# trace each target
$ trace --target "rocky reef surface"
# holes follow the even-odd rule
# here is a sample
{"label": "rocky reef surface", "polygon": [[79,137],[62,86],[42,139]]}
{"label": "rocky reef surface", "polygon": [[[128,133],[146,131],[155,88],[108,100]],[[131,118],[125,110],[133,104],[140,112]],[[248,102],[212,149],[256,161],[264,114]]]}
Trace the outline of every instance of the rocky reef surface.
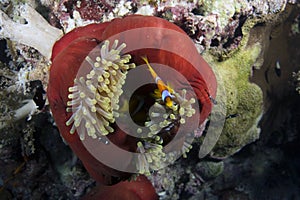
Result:
{"label": "rocky reef surface", "polygon": [[0,134],[0,199],[79,199],[95,186],[95,181],[91,179],[81,163],[61,138],[51,114],[45,94],[47,88],[51,49],[54,42],[64,34],[75,28],[89,24],[109,21],[115,18],[135,14],[152,15],[166,19],[182,28],[194,42],[199,52],[212,67],[217,77],[219,88],[214,109],[204,125],[195,132],[196,137],[187,158],[181,158],[172,165],[160,170],[152,172],[149,177],[161,199],[300,199],[299,189],[300,161],[298,157],[300,109],[299,105],[300,35],[300,15],[299,2],[278,0],[266,1],[229,0],[199,1],[97,1],[73,0],[7,1],[0,1],[1,10],[0,17]]}

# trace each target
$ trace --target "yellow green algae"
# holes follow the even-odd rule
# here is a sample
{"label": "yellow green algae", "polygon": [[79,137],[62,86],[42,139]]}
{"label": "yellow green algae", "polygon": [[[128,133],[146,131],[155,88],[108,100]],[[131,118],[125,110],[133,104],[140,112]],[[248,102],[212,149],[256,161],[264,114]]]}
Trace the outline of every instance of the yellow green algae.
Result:
{"label": "yellow green algae", "polygon": [[[212,127],[211,133],[221,128],[222,132],[217,143],[213,148],[210,156],[221,158],[229,156],[237,152],[244,146],[258,139],[260,132],[258,124],[263,114],[263,93],[261,88],[257,85],[250,82],[250,80],[253,68],[259,69],[264,62],[264,51],[267,46],[268,34],[289,15],[290,9],[283,10],[285,11],[258,18],[251,18],[247,19],[242,28],[242,32],[243,38],[237,48],[230,52],[217,52],[213,50],[204,54],[204,57],[214,69],[218,82],[218,90],[223,89],[222,97],[218,99],[218,104],[224,105],[226,109],[220,111],[227,113],[221,113],[215,116],[224,115],[229,117],[225,121],[224,126],[220,127]],[[265,23],[269,24],[262,29],[255,25]],[[215,121],[220,119],[210,119]]]}
{"label": "yellow green algae", "polygon": [[261,89],[255,84],[250,82],[249,79],[251,75],[252,66],[257,66],[261,62],[260,58],[262,49],[260,42],[248,43],[249,33],[252,27],[256,24],[256,20],[247,20],[244,25],[243,30],[243,39],[238,49],[230,54],[230,57],[223,61],[219,61],[209,53],[203,55],[205,59],[209,62],[216,72],[219,85],[217,87],[224,87],[226,97],[221,98],[218,103],[224,103],[226,107],[226,114],[227,118],[223,127],[222,128],[222,132],[216,145],[212,150],[211,155],[217,157],[226,157],[235,153],[247,144],[252,142],[259,138],[260,129],[257,126],[263,111],[263,95]]}

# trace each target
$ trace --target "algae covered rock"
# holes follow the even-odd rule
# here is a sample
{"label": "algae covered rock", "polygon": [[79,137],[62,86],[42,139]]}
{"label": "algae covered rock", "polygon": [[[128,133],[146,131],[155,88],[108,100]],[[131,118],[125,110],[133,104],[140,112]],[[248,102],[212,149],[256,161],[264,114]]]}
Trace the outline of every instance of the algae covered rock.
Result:
{"label": "algae covered rock", "polygon": [[221,174],[222,174],[224,169],[224,165],[223,161],[218,162],[206,161],[202,161],[204,162],[199,162],[196,166],[196,171],[205,181],[210,180],[215,178]]}
{"label": "algae covered rock", "polygon": [[[258,39],[256,42],[248,42],[250,28],[244,28],[244,37],[241,46],[226,59],[223,61],[214,60],[210,54],[204,55],[206,59],[215,70],[218,81],[218,88],[217,103],[216,107],[220,106],[222,109],[214,110],[211,116],[211,121],[219,122],[215,127],[213,125],[208,132],[204,140],[211,141],[205,145],[212,147],[214,141],[218,140],[210,153],[212,157],[222,158],[227,157],[237,152],[244,146],[258,139],[260,131],[258,124],[263,112],[263,94],[260,88],[255,84],[250,82],[249,80],[251,76],[253,66],[261,66],[262,46]],[[252,26],[253,22],[246,22],[244,26]],[[220,131],[220,135],[216,133]],[[223,120],[222,123],[218,121]],[[201,158],[201,151],[199,154]]]}
{"label": "algae covered rock", "polygon": [[[271,8],[270,13],[261,12],[261,17],[250,17],[246,19],[245,23],[239,25],[242,39],[232,48],[228,49],[211,47],[209,51],[205,52],[204,57],[213,68],[218,81],[217,102],[213,109],[210,119],[210,124],[206,134],[201,145],[198,158],[202,158],[208,154],[212,157],[222,159],[232,155],[237,152],[246,145],[258,139],[260,134],[260,129],[258,125],[263,114],[263,90],[257,85],[251,82],[252,74],[253,70],[259,70],[264,63],[265,55],[269,45],[270,37],[275,37],[277,28],[290,13],[290,7],[284,10],[285,6]],[[259,78],[269,78],[265,76]],[[268,6],[272,7],[273,3]]]}

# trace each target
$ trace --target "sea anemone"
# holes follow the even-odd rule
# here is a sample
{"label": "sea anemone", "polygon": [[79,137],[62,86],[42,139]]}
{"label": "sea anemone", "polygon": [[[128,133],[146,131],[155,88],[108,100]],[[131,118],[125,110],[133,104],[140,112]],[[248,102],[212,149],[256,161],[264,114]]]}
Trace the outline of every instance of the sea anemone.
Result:
{"label": "sea anemone", "polygon": [[[216,95],[216,79],[208,64],[202,59],[189,37],[177,26],[165,20],[155,17],[134,15],[100,24],[93,24],[73,30],[60,39],[54,46],[51,59],[52,63],[47,94],[54,118],[62,135],[93,177],[99,182],[109,185],[117,183],[114,187],[125,183],[120,181],[129,178],[134,173],[149,175],[151,171],[159,169],[175,161],[178,156],[190,150],[191,136],[193,132],[209,115],[212,105],[211,99]],[[166,107],[161,99],[153,95],[156,86],[153,80],[144,85],[139,85],[139,81],[147,80],[146,69],[133,78],[129,74],[143,68],[144,63],[141,57],[146,55],[157,72],[174,87],[173,101],[177,104],[172,108]],[[113,150],[114,146],[129,153],[128,157]],[[128,97],[127,87],[138,86],[135,91]],[[108,162],[98,157],[99,154],[109,157],[113,160]],[[165,77],[164,75],[173,71],[179,74]],[[135,191],[139,196],[144,199],[142,191]],[[130,124],[130,118],[137,124]],[[111,166],[111,162],[121,166]],[[137,180],[147,181],[143,177]]]}

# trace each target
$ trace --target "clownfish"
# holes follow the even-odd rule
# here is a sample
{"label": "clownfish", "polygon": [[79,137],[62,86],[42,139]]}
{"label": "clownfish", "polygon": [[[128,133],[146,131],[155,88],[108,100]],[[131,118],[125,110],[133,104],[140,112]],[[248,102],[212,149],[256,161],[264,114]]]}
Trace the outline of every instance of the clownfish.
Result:
{"label": "clownfish", "polygon": [[149,62],[146,56],[144,56],[140,57],[144,60],[148,67],[151,74],[154,79],[156,84],[157,84],[158,90],[155,91],[155,96],[160,97],[167,107],[172,108],[174,104],[174,103],[172,99],[173,97],[174,99],[174,95],[171,95],[175,92],[174,91],[170,86],[166,85],[156,73],[149,63]]}

